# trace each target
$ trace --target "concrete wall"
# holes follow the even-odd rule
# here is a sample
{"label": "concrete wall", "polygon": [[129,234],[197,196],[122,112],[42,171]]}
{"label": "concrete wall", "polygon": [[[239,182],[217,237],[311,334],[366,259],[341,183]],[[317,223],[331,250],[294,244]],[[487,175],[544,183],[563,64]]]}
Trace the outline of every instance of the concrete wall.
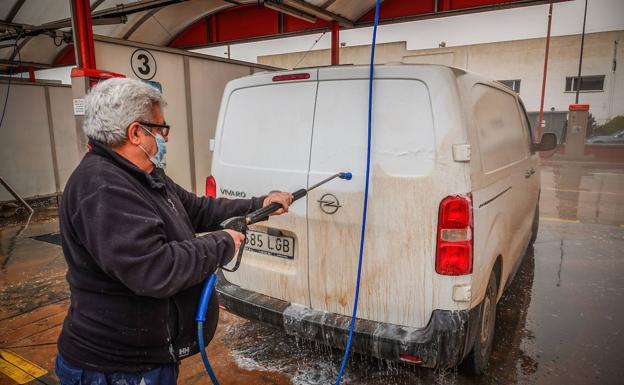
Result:
{"label": "concrete wall", "polygon": [[[8,81],[2,80],[0,84],[0,92],[2,104],[9,87],[9,97],[4,120],[1,127],[0,156],[0,175],[23,197],[45,196],[54,194],[62,190],[69,175],[78,162],[78,152],[75,145],[74,120],[72,115],[71,88],[67,86],[19,82],[13,81],[8,88]],[[14,199],[4,188],[0,187],[0,202]]]}
{"label": "concrete wall", "polygon": [[[211,172],[212,153],[209,148],[210,140],[215,137],[216,124],[223,91],[228,81],[235,78],[250,75],[250,67],[235,66],[225,63],[211,62],[195,58],[189,58],[189,67],[190,79],[202,79],[202,81],[193,81],[190,88],[191,96],[192,120],[194,144],[195,167],[198,193],[204,192],[205,179]],[[206,88],[205,83],[211,84]]]}
{"label": "concrete wall", "polygon": [[[485,75],[496,80],[521,79],[520,95],[529,111],[538,111],[540,102],[545,43],[543,38],[422,50],[407,50],[405,42],[381,44],[376,48],[376,64],[393,62],[442,64],[462,68]],[[592,115],[601,123],[615,116],[624,114],[624,31],[586,34],[582,74],[587,75],[605,75],[604,90],[599,92],[581,92],[579,103],[590,103]],[[544,108],[549,111],[553,106],[556,111],[567,111],[569,103],[574,103],[575,92],[565,92],[565,77],[576,76],[578,69],[578,59],[580,43],[580,35],[552,37],[550,49],[547,85]],[[340,64],[368,64],[370,57],[370,46],[341,47],[340,54]],[[292,68],[302,56],[302,52],[288,54],[258,57],[259,63],[285,68]],[[329,65],[329,50],[310,51],[298,67]],[[612,71],[614,58],[618,64],[616,70]],[[617,52],[614,51],[614,41],[619,41]]]}
{"label": "concrete wall", "polygon": [[[191,191],[203,194],[206,176],[210,175],[212,155],[208,145],[214,136],[222,93],[227,81],[261,71],[271,70],[271,67],[212,57],[180,50],[158,47],[96,36],[96,61],[99,68],[135,77],[130,64],[130,56],[138,48],[146,49],[152,53],[157,64],[157,72],[152,80],[161,83],[168,106],[165,110],[165,118],[172,128],[169,138],[167,160],[167,172],[177,183]],[[51,195],[62,192],[68,179],[82,155],[78,151],[77,128],[72,106],[72,90],[71,86],[24,82],[15,80],[11,83],[6,115],[1,127],[0,154],[0,175],[21,195],[26,198]],[[0,80],[0,103],[4,103],[7,87],[6,80]],[[0,202],[13,200],[12,196],[0,186]]]}

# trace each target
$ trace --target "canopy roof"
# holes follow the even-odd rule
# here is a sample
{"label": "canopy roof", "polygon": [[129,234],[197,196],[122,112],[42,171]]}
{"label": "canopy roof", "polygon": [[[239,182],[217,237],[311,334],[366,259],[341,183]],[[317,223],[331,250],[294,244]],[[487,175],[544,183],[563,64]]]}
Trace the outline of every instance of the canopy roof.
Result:
{"label": "canopy roof", "polygon": [[[342,29],[368,26],[372,23],[375,0],[134,0],[91,0],[94,34],[156,45],[183,48],[194,48],[310,33],[331,28],[332,23],[338,23]],[[71,34],[70,5],[69,0],[1,0],[0,5],[0,72],[7,72],[9,67],[16,71],[30,67],[38,69],[75,63]],[[384,0],[380,8],[380,19],[382,23],[400,22],[465,13],[547,3],[545,0]]]}

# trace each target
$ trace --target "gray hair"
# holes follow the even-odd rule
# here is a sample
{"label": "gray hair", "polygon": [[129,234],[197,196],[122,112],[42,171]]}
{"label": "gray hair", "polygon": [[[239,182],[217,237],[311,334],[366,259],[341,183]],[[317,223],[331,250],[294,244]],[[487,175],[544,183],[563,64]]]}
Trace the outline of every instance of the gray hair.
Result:
{"label": "gray hair", "polygon": [[127,128],[132,122],[141,120],[148,121],[152,119],[152,110],[156,104],[163,108],[167,105],[160,91],[148,84],[138,80],[129,78],[111,78],[97,84],[89,93],[85,99],[86,108],[83,129],[87,137],[110,147],[115,147],[125,142],[127,138]]}

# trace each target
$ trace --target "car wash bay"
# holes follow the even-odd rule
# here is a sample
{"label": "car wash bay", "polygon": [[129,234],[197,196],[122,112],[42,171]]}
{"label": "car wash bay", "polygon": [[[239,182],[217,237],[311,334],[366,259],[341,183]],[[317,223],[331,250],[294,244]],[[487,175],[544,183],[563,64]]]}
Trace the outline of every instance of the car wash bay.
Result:
{"label": "car wash bay", "polygon": [[[423,384],[430,383],[463,384],[516,383],[616,384],[623,374],[620,352],[624,339],[620,329],[624,321],[622,298],[624,294],[624,264],[621,251],[624,247],[624,163],[550,161],[543,159],[540,231],[534,249],[528,251],[514,281],[498,305],[494,350],[490,363],[491,373],[476,379],[465,377],[454,371],[437,371],[377,360],[359,355],[352,357],[348,380],[351,384]],[[2,350],[0,384],[16,384],[15,380],[5,374],[11,368],[33,383],[54,384],[53,367],[56,340],[68,305],[68,290],[65,278],[66,267],[58,241],[58,223],[54,206],[38,211],[27,228],[21,223],[3,223],[0,232],[1,267],[0,272],[0,346]],[[336,374],[340,351],[291,337],[280,330],[222,312],[217,336],[209,346],[208,353],[217,374],[233,374],[221,377],[224,384],[322,384],[330,382]],[[182,362],[180,384],[204,384],[206,379],[201,359],[197,356]],[[35,374],[36,381],[26,373]]]}
{"label": "car wash bay", "polygon": [[[41,35],[22,43],[20,56],[7,57],[0,64],[23,70],[26,64],[32,81],[14,81],[0,148],[0,174],[28,199],[37,197],[34,217],[27,221],[9,205],[0,220],[0,384],[58,384],[54,371],[55,345],[70,301],[65,274],[67,270],[59,242],[56,199],[62,192],[67,179],[81,155],[80,101],[91,79],[87,75],[71,87],[35,81],[34,68],[73,63],[75,49],[79,67],[104,69],[97,76],[112,72],[153,82],[169,102],[167,116],[175,131],[171,141],[168,174],[190,191],[202,195],[206,176],[210,175],[212,156],[210,149],[221,95],[228,80],[275,68],[203,55],[177,49],[305,32],[312,24],[316,31],[331,30],[331,64],[339,64],[339,29],[370,25],[370,1],[325,1],[326,9],[311,5],[314,1],[286,1],[300,4],[296,11],[279,1],[247,2],[226,1],[222,10],[220,2],[187,1],[167,7],[168,1],[128,3],[120,10],[103,1],[70,0],[73,5],[91,3],[98,18],[95,38],[85,33],[93,48],[79,40],[52,41]],[[551,384],[619,383],[624,373],[621,363],[624,286],[622,252],[624,245],[624,163],[620,146],[591,147],[608,154],[575,161],[545,157],[541,163],[540,231],[535,246],[527,251],[516,277],[498,305],[494,346],[489,373],[473,379],[456,371],[424,369],[352,354],[344,384],[459,384],[524,383]],[[221,311],[218,332],[207,351],[221,384],[326,384],[334,381],[342,351],[287,335],[284,331]],[[408,2],[386,0],[385,19],[442,17],[463,12],[461,4],[471,12],[489,10],[514,1],[472,0],[430,2],[431,9],[400,5]],[[205,384],[208,379],[198,355],[182,361],[179,384]],[[28,24],[42,25],[49,19],[32,22],[20,16],[20,7],[45,0],[17,0],[5,20],[15,28],[28,28]],[[128,26],[103,25],[129,16]],[[0,95],[9,94],[6,80],[0,80]],[[56,15],[57,7],[50,7],[51,21],[70,15]],[[0,202],[12,197],[0,190]],[[523,0],[515,2],[532,5],[540,0]],[[254,27],[270,25],[269,32]],[[250,29],[240,31],[242,23]]]}

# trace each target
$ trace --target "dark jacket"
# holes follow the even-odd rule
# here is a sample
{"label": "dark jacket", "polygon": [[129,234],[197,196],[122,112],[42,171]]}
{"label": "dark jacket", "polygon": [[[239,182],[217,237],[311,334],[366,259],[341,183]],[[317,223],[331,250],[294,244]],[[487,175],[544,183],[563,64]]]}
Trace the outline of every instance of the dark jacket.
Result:
{"label": "dark jacket", "polygon": [[[158,169],[149,175],[122,157],[99,143],[92,142],[92,147],[68,180],[60,209],[60,227],[63,251],[68,265],[67,279],[70,287],[71,303],[58,342],[59,351],[67,362],[80,368],[105,372],[148,370],[160,364],[176,362],[182,358],[197,353],[195,314],[202,282],[220,265],[228,263],[234,255],[234,243],[227,233],[218,230],[218,224],[229,217],[243,215],[261,207],[263,197],[241,200],[201,198],[184,190]],[[205,328],[206,341],[214,335],[218,318],[217,299],[213,296],[210,302]],[[216,231],[199,237],[195,233]]]}

